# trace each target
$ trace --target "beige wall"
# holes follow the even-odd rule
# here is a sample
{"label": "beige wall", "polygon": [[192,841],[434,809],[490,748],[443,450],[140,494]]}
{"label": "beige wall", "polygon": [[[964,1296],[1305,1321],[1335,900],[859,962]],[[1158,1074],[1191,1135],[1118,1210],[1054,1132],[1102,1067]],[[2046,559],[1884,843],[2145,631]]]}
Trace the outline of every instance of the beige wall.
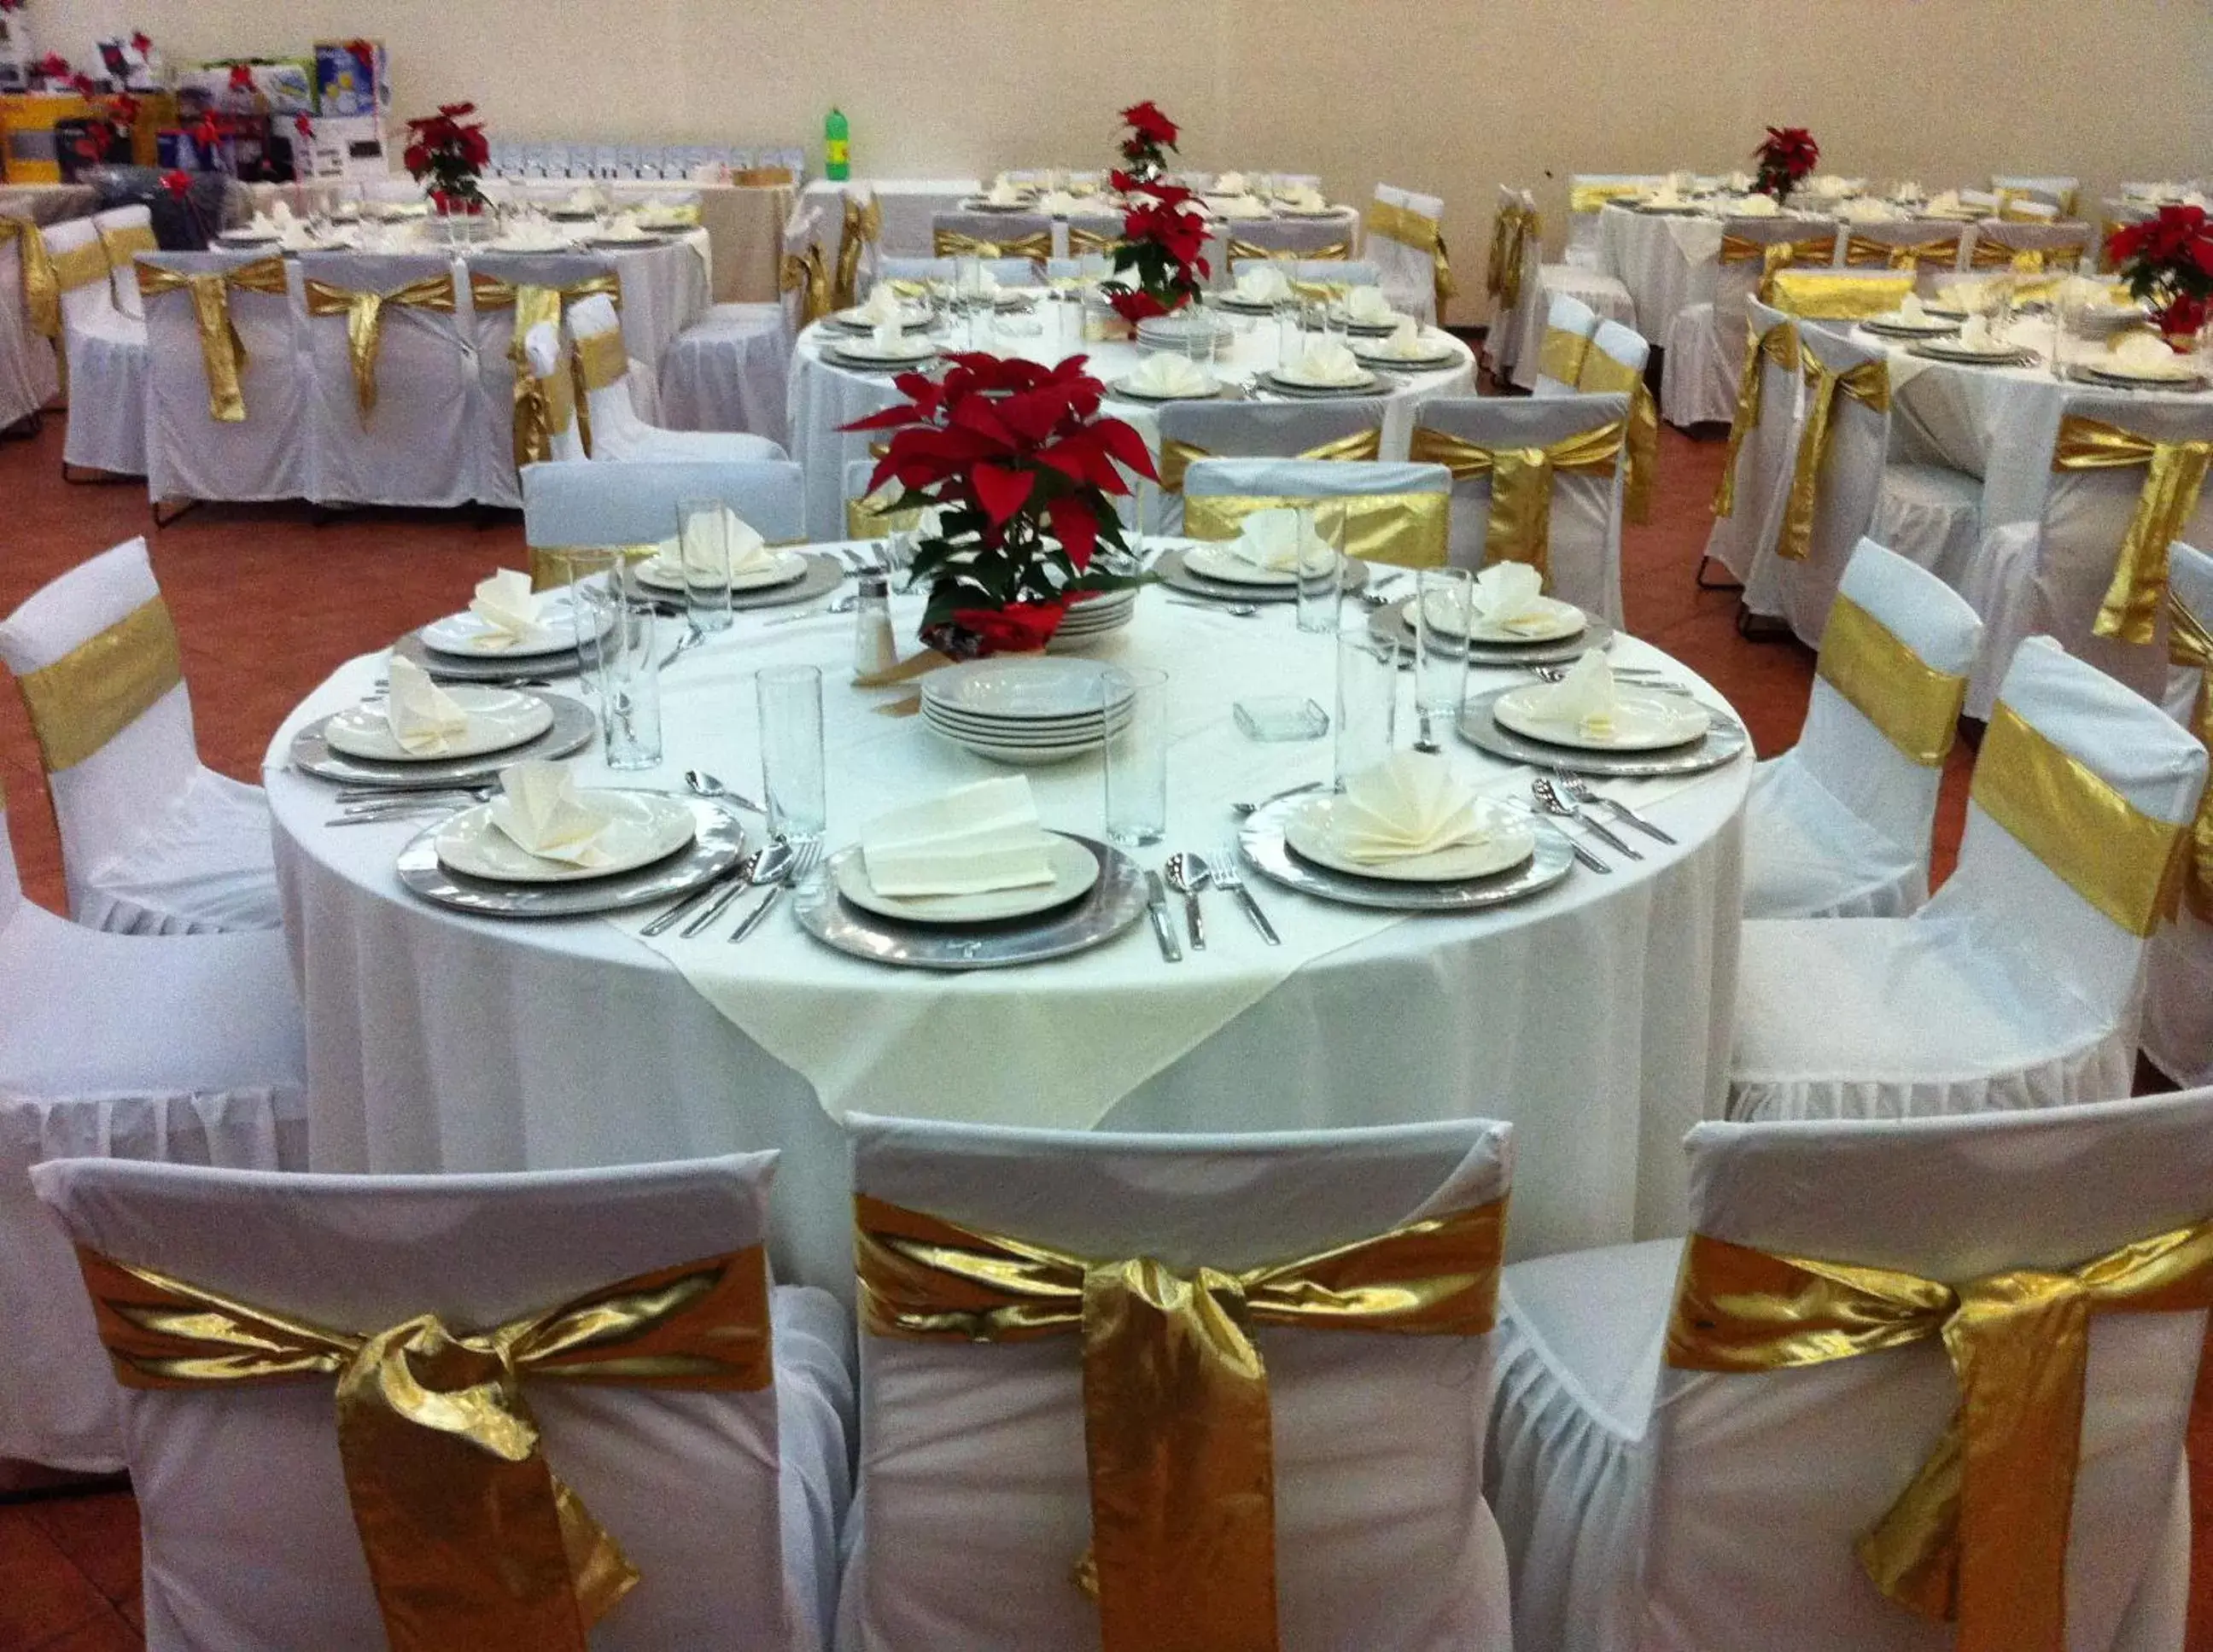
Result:
{"label": "beige wall", "polygon": [[84,58],[94,38],[143,26],[174,59],[298,50],[312,40],[369,33],[388,44],[403,114],[469,97],[497,130],[519,136],[743,142],[818,138],[827,106],[838,102],[852,119],[857,173],[918,176],[1103,160],[1122,104],[1150,95],[1185,124],[1189,164],[1320,171],[1334,194],[1363,198],[1379,179],[1442,194],[1460,267],[1473,274],[1497,180],[1550,186],[1554,225],[1569,172],[1737,166],[1770,120],[1811,126],[1832,169],[1943,184],[1973,180],[1994,169],[2077,174],[2102,191],[2122,178],[2213,172],[2213,7],[2201,0],[34,0],[28,15],[40,47]]}

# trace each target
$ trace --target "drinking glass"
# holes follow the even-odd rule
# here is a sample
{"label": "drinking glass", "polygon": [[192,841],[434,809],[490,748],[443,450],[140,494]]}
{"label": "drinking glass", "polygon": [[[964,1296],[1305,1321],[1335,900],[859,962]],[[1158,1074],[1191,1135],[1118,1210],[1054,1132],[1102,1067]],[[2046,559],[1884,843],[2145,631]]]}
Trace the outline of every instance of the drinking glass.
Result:
{"label": "drinking glass", "polygon": [[1277,329],[1278,369],[1294,364],[1302,356],[1304,342],[1302,329],[1301,302],[1295,295],[1289,294],[1274,302],[1273,310]]}
{"label": "drinking glass", "polygon": [[763,785],[770,832],[785,835],[796,843],[820,838],[826,828],[826,774],[821,670],[809,664],[765,668],[756,674]]}
{"label": "drinking glass", "polygon": [[662,759],[658,655],[662,642],[656,609],[638,576],[638,564],[615,551],[582,550],[564,556],[580,661],[599,691],[603,759],[611,770],[631,771],[655,768]]}
{"label": "drinking glass", "polygon": [[[1332,634],[1338,630],[1342,601],[1344,546],[1346,512],[1342,503],[1326,509],[1311,505],[1297,506],[1300,564],[1296,574],[1296,624],[1298,631],[1314,634]],[[1332,551],[1325,568],[1318,557],[1310,566],[1311,543],[1318,539]]]}
{"label": "drinking glass", "polygon": [[1388,759],[1394,740],[1398,676],[1396,643],[1371,632],[1363,621],[1346,625],[1337,633],[1336,721],[1334,750],[1334,785],[1341,792],[1353,776]]}
{"label": "drinking glass", "polygon": [[678,504],[680,554],[685,582],[687,620],[692,630],[707,634],[729,630],[733,623],[731,521],[719,497],[682,498]]}
{"label": "drinking glass", "polygon": [[1104,730],[1104,834],[1110,842],[1125,848],[1157,843],[1165,837],[1167,826],[1167,675],[1154,668],[1106,668],[1099,674],[1100,704]]}
{"label": "drinking glass", "polygon": [[1448,730],[1457,719],[1464,683],[1465,637],[1469,626],[1472,574],[1462,567],[1423,569],[1417,574],[1415,703],[1421,749],[1436,749],[1439,718]]}

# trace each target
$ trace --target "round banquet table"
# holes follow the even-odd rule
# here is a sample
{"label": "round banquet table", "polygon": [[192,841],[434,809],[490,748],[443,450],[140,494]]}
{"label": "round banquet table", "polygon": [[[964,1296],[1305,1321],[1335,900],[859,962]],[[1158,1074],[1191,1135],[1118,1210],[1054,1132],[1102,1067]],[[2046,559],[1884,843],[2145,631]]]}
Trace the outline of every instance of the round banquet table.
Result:
{"label": "round banquet table", "polygon": [[[849,462],[867,458],[880,433],[845,432],[840,427],[902,399],[889,374],[843,367],[823,357],[823,340],[840,336],[829,324],[818,322],[800,335],[791,361],[788,405],[793,456],[804,468],[809,536],[825,539],[844,533],[845,469]],[[1445,369],[1387,375],[1387,408],[1381,457],[1405,460],[1417,407],[1430,397],[1475,393],[1474,357],[1466,344],[1449,338],[1456,363]],[[1016,338],[999,331],[989,347],[996,353],[1052,363],[1079,352],[1090,357],[1095,375],[1111,383],[1134,369],[1148,351],[1128,341],[1065,343],[1058,329],[1060,303],[1040,302],[1036,308],[1037,334]],[[1217,369],[1224,377],[1245,380],[1278,363],[1278,329],[1275,320],[1224,313],[1237,328]],[[1154,405],[1108,398],[1106,411],[1134,424],[1157,454],[1160,436]]]}
{"label": "round banquet table", "polygon": [[1720,219],[1704,216],[1649,213],[1608,203],[1600,212],[1599,270],[1621,279],[1631,295],[1638,332],[1664,348],[1672,320],[1682,309],[1713,301],[1722,235]]}
{"label": "round banquet table", "polygon": [[[723,941],[744,900],[697,942],[634,936],[648,916],[504,921],[460,915],[418,900],[396,879],[394,859],[423,821],[332,828],[332,787],[285,765],[295,729],[363,696],[384,666],[381,654],[351,661],[317,689],[278,732],[265,765],[279,877],[307,1009],[313,1163],[320,1170],[388,1173],[570,1167],[780,1148],[772,1244],[779,1276],[850,1293],[850,1182],[838,1119],[850,1112],[1113,1130],[1236,1132],[1497,1115],[1518,1125],[1512,1253],[1524,1255],[1681,1232],[1687,1207],[1680,1135],[1722,1110],[1731,1039],[1748,758],[1693,779],[1618,784],[1674,838],[1602,876],[1582,869],[1535,898],[1472,916],[1402,917],[1330,905],[1249,876],[1285,945],[1268,949],[1225,896],[1205,897],[1211,946],[1168,965],[1143,921],[1083,955],[1025,967],[949,975],[875,965],[829,951],[780,911],[740,947]],[[808,661],[824,667],[831,847],[842,846],[881,809],[1006,771],[950,745],[893,708],[908,694],[850,683],[850,619],[825,614],[780,626],[741,613],[735,629],[684,657],[663,681],[665,766],[622,781],[674,788],[694,765],[752,794],[759,777],[753,673],[766,664]],[[1326,776],[1330,743],[1255,744],[1233,724],[1235,697],[1302,687],[1328,702],[1331,639],[1298,633],[1288,606],[1248,619],[1170,604],[1148,589],[1131,627],[1094,646],[1097,659],[1161,666],[1170,674],[1169,833],[1137,859],[1155,867],[1175,846],[1210,852],[1236,829],[1229,804]],[[1101,823],[1098,759],[1028,771],[1046,826],[1095,835]],[[1455,767],[1469,781],[1526,797],[1527,775],[1448,736]],[[1665,664],[1714,704],[1717,696],[1652,648],[1623,638],[1621,657]],[[609,783],[590,751],[575,759],[581,783]],[[911,635],[920,598],[899,596],[893,618]]]}

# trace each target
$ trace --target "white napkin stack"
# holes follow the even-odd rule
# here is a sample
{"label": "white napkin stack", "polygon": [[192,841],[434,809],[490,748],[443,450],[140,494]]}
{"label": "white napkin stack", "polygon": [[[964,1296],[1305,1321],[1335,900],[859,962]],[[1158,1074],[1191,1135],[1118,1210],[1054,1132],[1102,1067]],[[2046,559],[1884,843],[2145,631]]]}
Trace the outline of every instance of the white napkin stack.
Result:
{"label": "white napkin stack", "polygon": [[1271,263],[1262,263],[1241,271],[1236,278],[1235,296],[1245,302],[1277,304],[1288,297],[1291,290],[1289,278],[1286,272]]}
{"label": "white napkin stack", "polygon": [[1495,629],[1515,631],[1539,628],[1549,623],[1552,615],[1542,594],[1543,576],[1536,568],[1526,563],[1506,561],[1488,565],[1478,573],[1471,588],[1470,603],[1474,617]]}
{"label": "white napkin stack", "polygon": [[1262,570],[1278,573],[1319,572],[1332,565],[1334,552],[1296,507],[1276,507],[1255,511],[1243,519],[1238,538],[1222,543],[1222,549],[1227,553]]}
{"label": "white napkin stack", "polygon": [[515,570],[503,570],[476,585],[469,612],[485,624],[488,631],[479,640],[479,646],[494,651],[546,639],[546,629],[540,619],[541,602],[527,573]]}
{"label": "white napkin stack", "polygon": [[1747,217],[1767,218],[1779,216],[1781,210],[1777,204],[1771,197],[1763,194],[1749,194],[1730,209],[1730,216]]}
{"label": "white napkin stack", "polygon": [[1159,397],[1199,396],[1213,393],[1219,387],[1213,376],[1183,356],[1158,351],[1146,357],[1125,381],[1128,387],[1143,394]]}
{"label": "white napkin stack", "polygon": [[1394,313],[1387,296],[1380,287],[1359,286],[1350,289],[1343,302],[1343,311],[1350,320],[1363,325],[1379,325],[1393,318]]}
{"label": "white napkin stack", "polygon": [[609,822],[605,812],[577,796],[570,771],[563,765],[540,760],[527,760],[509,765],[500,773],[504,794],[489,805],[491,822],[526,852],[588,869],[607,864],[612,858],[596,841]]}
{"label": "white napkin stack", "polygon": [[386,714],[391,733],[403,749],[414,755],[439,755],[449,751],[453,741],[466,735],[469,717],[457,702],[434,681],[428,673],[410,659],[395,655],[391,658]]}
{"label": "white napkin stack", "polygon": [[1308,344],[1300,357],[1283,375],[1296,381],[1323,385],[1356,384],[1367,375],[1346,344],[1330,339],[1323,339]]}
{"label": "white napkin stack", "polygon": [[1472,790],[1456,779],[1444,758],[1403,751],[1349,779],[1345,794],[1332,801],[1328,824],[1332,846],[1346,859],[1366,864],[1381,864],[1412,859],[1458,846],[1481,844],[1490,838]]}
{"label": "white napkin stack", "polygon": [[1613,732],[1617,703],[1616,684],[1606,655],[1594,649],[1583,654],[1559,681],[1531,692],[1526,703],[1529,714],[1542,720],[1574,726],[1588,737],[1601,740]]}
{"label": "white napkin stack", "polygon": [[878,894],[892,897],[966,895],[1048,884],[1054,880],[1048,856],[1052,838],[1040,828],[1028,778],[1018,775],[965,785],[931,801],[890,811],[863,829],[860,840],[867,876]]}

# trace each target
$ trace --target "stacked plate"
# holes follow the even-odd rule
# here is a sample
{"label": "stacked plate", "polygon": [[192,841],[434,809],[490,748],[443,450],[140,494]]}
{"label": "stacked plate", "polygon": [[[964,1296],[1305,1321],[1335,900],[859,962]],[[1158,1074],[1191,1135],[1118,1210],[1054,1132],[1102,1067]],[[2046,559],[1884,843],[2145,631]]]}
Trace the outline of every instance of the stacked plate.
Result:
{"label": "stacked plate", "polygon": [[1119,732],[1129,716],[1126,701],[1113,707],[1111,718],[1101,710],[1101,667],[1082,660],[1032,657],[983,660],[942,668],[922,679],[922,714],[926,725],[957,745],[995,761],[1021,765],[1039,765],[1066,761],[1100,747],[1106,732]]}
{"label": "stacked plate", "polygon": [[1110,633],[1127,626],[1133,614],[1137,589],[1134,588],[1087,597],[1071,603],[1047,646],[1051,652],[1076,652]]}

